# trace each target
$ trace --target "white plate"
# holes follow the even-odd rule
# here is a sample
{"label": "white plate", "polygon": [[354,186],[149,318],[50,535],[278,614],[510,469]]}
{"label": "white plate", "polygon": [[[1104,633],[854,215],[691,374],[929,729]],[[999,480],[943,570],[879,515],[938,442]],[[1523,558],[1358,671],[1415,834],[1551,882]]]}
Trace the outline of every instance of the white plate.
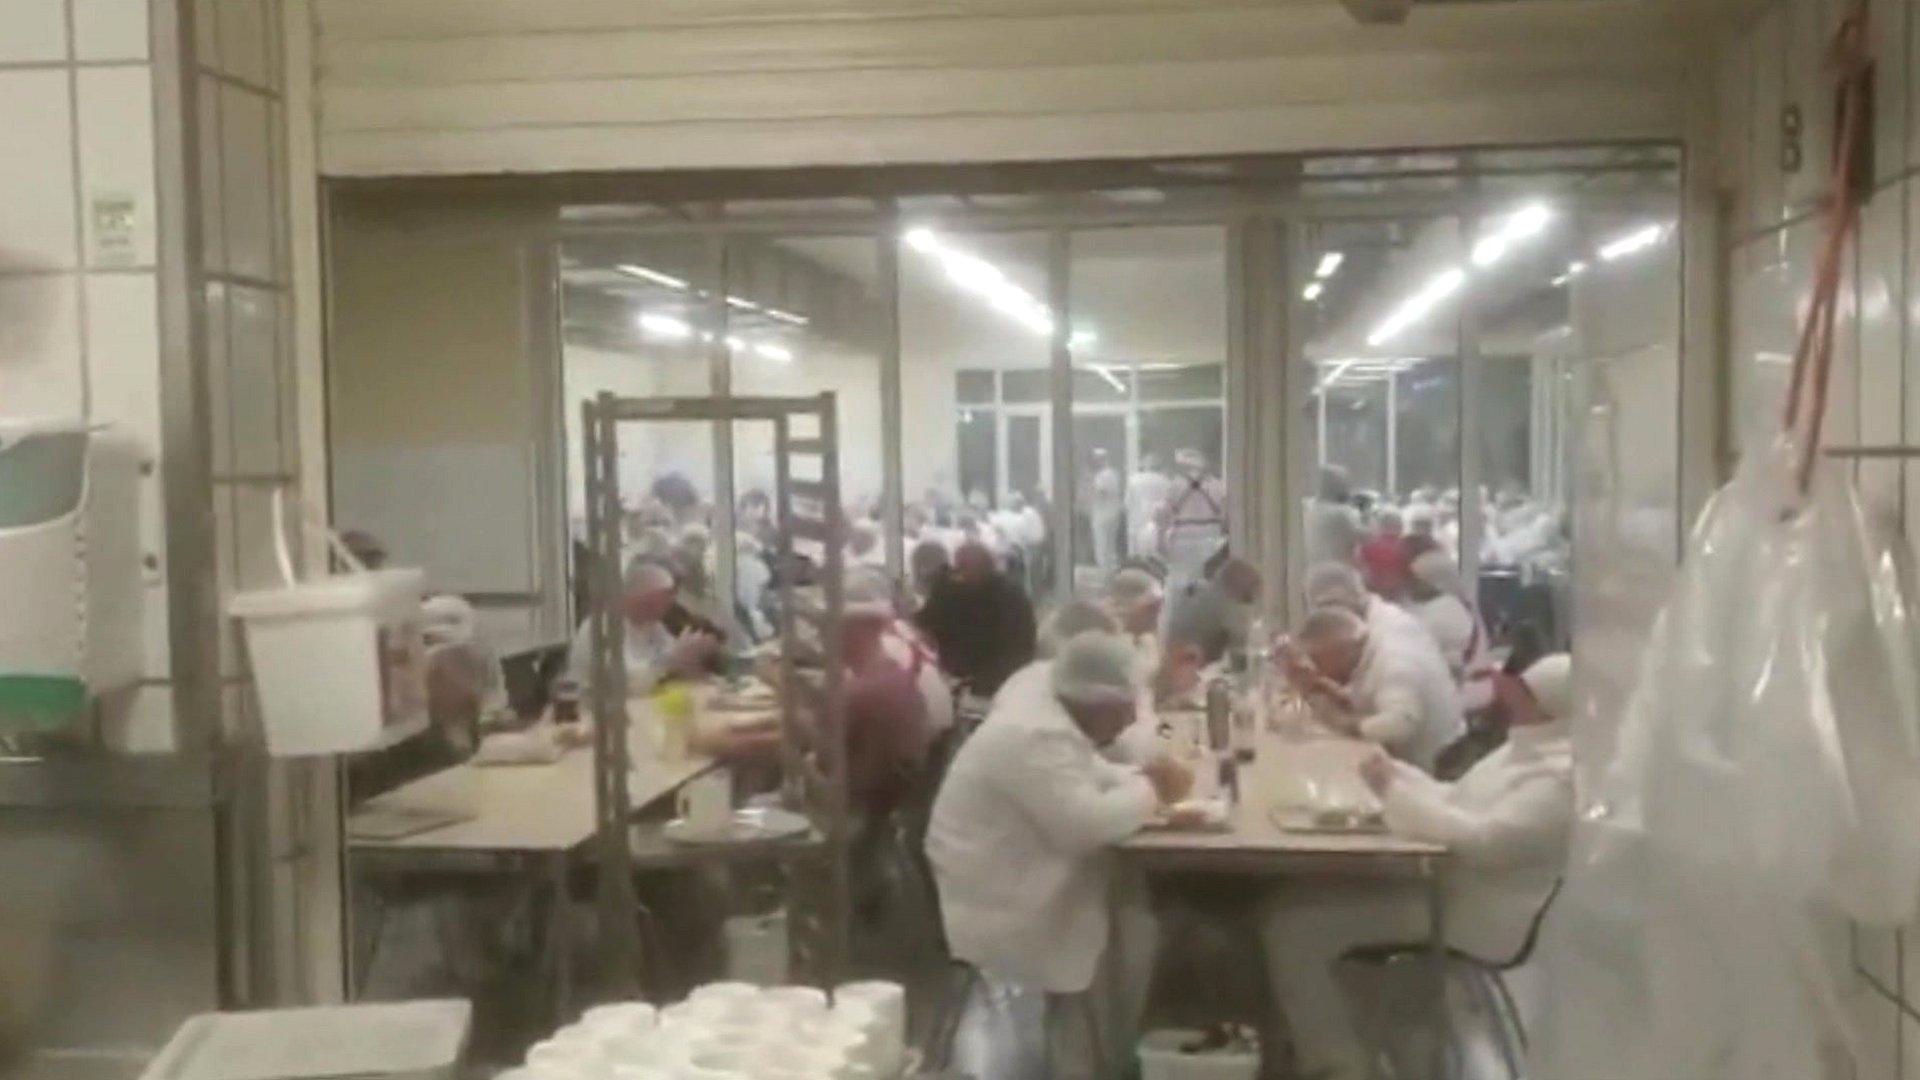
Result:
{"label": "white plate", "polygon": [[1360,811],[1344,812],[1346,816],[1340,820],[1321,816],[1325,812],[1299,807],[1275,807],[1269,812],[1275,826],[1286,832],[1330,834],[1380,834],[1388,831],[1379,814]]}
{"label": "white plate", "polygon": [[669,821],[662,829],[668,840],[684,844],[733,844],[777,841],[803,835],[812,827],[805,817],[784,809],[748,807],[735,810],[730,821],[720,827],[697,830],[682,818]]}

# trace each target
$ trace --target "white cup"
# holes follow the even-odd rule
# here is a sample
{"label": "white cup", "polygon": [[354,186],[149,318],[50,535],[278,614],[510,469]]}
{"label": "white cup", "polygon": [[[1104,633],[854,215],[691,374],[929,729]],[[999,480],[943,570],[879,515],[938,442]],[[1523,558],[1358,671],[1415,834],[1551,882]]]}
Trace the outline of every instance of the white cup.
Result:
{"label": "white cup", "polygon": [[581,1019],[581,1025],[594,1035],[605,1037],[652,1029],[656,1023],[656,1011],[651,1005],[641,1002],[618,1002],[595,1006],[586,1010]]}
{"label": "white cup", "polygon": [[763,991],[762,998],[789,1016],[796,1019],[821,1017],[827,1014],[829,1007],[828,997],[825,992],[810,986],[788,985],[771,987]]}
{"label": "white cup", "polygon": [[733,809],[733,784],[730,772],[722,768],[716,768],[685,783],[676,794],[677,815],[684,821],[686,828],[695,833],[719,832],[731,824]]}

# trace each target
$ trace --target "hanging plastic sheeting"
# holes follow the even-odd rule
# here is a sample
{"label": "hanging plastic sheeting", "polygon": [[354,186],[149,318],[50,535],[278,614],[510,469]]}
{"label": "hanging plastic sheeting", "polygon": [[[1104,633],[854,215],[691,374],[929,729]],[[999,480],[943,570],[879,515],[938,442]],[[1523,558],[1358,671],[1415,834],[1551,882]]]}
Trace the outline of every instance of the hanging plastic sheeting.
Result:
{"label": "hanging plastic sheeting", "polygon": [[1576,823],[1565,889],[1547,926],[1548,1002],[1534,1045],[1534,1080],[1807,1080],[1847,1074],[1850,1043],[1840,1001],[1847,970],[1846,919],[1893,927],[1913,916],[1920,885],[1920,690],[1913,622],[1891,553],[1872,544],[1850,485],[1830,461],[1815,466],[1802,495],[1799,450],[1784,439],[1772,453],[1752,453],[1696,524],[1672,598],[1655,625],[1621,723],[1616,753]]}

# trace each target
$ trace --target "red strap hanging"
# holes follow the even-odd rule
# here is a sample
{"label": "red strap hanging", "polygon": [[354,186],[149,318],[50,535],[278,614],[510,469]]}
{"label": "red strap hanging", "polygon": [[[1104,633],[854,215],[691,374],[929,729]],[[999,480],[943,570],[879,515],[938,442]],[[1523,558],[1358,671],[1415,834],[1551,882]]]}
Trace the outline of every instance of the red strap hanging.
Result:
{"label": "red strap hanging", "polygon": [[1829,62],[1838,73],[1837,134],[1831,158],[1825,241],[1816,265],[1810,306],[1795,349],[1782,426],[1790,433],[1805,422],[1798,479],[1803,494],[1809,487],[1814,462],[1819,452],[1829,387],[1842,255],[1857,233],[1861,189],[1866,179],[1863,166],[1872,84],[1872,61],[1867,49],[1868,10],[1866,0],[1856,0],[1836,31]]}

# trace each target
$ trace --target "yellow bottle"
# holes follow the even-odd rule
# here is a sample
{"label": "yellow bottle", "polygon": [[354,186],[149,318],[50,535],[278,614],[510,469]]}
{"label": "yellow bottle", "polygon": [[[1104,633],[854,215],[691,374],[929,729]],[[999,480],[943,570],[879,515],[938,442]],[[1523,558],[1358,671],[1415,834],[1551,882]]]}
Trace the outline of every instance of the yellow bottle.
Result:
{"label": "yellow bottle", "polygon": [[688,756],[694,722],[695,704],[691,690],[683,683],[670,683],[655,690],[652,696],[652,706],[659,725],[658,740],[661,759],[665,761],[681,761]]}

